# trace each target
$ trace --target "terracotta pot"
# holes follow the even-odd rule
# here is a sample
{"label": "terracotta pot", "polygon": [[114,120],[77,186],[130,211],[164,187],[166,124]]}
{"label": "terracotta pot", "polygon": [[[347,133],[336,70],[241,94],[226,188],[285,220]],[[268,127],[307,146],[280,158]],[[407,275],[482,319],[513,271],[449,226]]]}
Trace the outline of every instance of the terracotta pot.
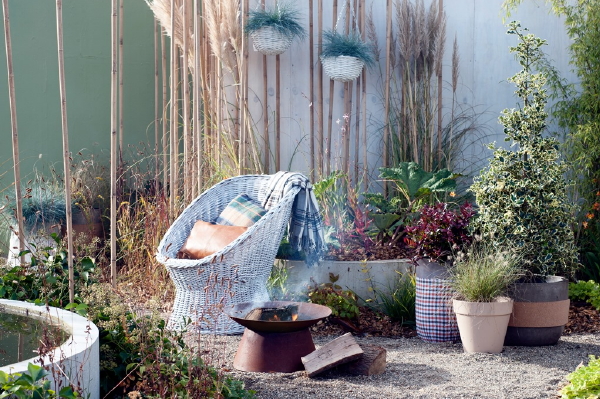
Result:
{"label": "terracotta pot", "polygon": [[104,236],[104,230],[101,217],[101,210],[96,208],[83,210],[77,209],[73,210],[72,217],[72,227],[75,234],[85,233],[89,238],[97,237],[103,240]]}
{"label": "terracotta pot", "polygon": [[557,343],[561,336],[568,319],[570,302],[568,298],[568,280],[562,277],[554,276],[549,276],[539,282],[515,284],[509,295],[514,301],[513,311],[510,319],[505,341],[505,345],[516,346],[536,346],[553,345]]}
{"label": "terracotta pot", "polygon": [[457,322],[463,347],[465,352],[474,353],[500,353],[502,350],[509,320],[513,306],[513,301],[509,298],[499,298],[494,302],[470,302],[458,300],[453,300],[453,308],[457,318]]}
{"label": "terracotta pot", "polygon": [[416,271],[416,288],[415,313],[417,333],[420,338],[427,342],[454,342],[458,341],[460,337],[455,314],[452,309],[452,300],[453,293],[450,286],[449,275],[446,267],[436,262],[432,262],[427,259],[422,259],[417,262]]}

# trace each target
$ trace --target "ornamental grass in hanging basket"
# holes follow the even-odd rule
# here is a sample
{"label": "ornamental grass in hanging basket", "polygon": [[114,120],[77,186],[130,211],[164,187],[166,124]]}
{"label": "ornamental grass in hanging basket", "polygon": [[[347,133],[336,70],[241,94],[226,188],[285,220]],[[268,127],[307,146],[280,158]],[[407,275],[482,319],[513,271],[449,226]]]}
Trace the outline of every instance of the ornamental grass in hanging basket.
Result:
{"label": "ornamental grass in hanging basket", "polygon": [[249,12],[247,21],[245,27],[245,32],[253,39],[253,45],[255,50],[267,55],[277,55],[282,53],[289,48],[294,38],[304,38],[306,34],[304,27],[299,24],[299,12],[289,5],[278,5],[273,8],[260,9],[254,10]]}
{"label": "ornamental grass in hanging basket", "polygon": [[341,34],[334,30],[323,32],[323,45],[320,57],[323,68],[326,74],[333,80],[343,82],[347,82],[356,79],[360,74],[364,66],[371,67],[374,63],[373,51],[372,46],[364,41],[358,32],[352,32],[349,34]]}

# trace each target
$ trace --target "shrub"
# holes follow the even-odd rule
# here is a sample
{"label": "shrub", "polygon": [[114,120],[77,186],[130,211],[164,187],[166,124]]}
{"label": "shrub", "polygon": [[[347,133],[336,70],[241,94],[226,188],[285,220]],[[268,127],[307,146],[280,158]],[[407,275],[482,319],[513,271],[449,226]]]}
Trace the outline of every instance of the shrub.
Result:
{"label": "shrub", "polygon": [[342,290],[341,286],[337,285],[336,283],[340,276],[329,273],[330,282],[317,285],[309,289],[308,296],[311,303],[319,304],[329,307],[332,311],[332,315],[337,317],[349,319],[357,319],[359,315],[359,310],[356,296],[352,291],[346,290]]}
{"label": "shrub", "polygon": [[473,238],[468,228],[471,219],[475,213],[471,204],[466,202],[457,210],[451,209],[448,204],[442,202],[432,206],[426,205],[421,209],[419,218],[412,224],[406,227],[408,245],[416,250],[415,260],[427,257],[433,261],[445,263],[452,260],[454,253],[464,250],[471,244]]}
{"label": "shrub", "polygon": [[597,358],[593,355],[589,355],[589,362],[587,366],[579,367],[565,378],[571,382],[560,391],[562,399],[574,399],[583,398],[592,399],[600,397],[600,357]]}
{"label": "shrub", "polygon": [[492,243],[497,249],[512,248],[523,253],[523,263],[530,275],[571,274],[578,264],[572,228],[573,220],[572,206],[568,200],[566,190],[568,184],[563,177],[567,166],[560,158],[557,139],[542,136],[546,123],[547,114],[544,110],[547,101],[544,86],[547,79],[543,73],[532,74],[532,67],[542,55],[541,48],[546,42],[530,34],[526,34],[517,22],[511,22],[507,33],[517,35],[520,43],[509,50],[516,54],[522,70],[508,80],[516,85],[515,95],[524,103],[517,109],[505,109],[499,119],[504,126],[505,139],[518,148],[514,152],[497,146],[493,143],[489,146],[494,152],[488,168],[484,169],[474,182],[470,189],[475,194],[479,212],[474,224],[481,232],[484,238]]}
{"label": "shrub", "polygon": [[589,280],[591,281],[579,281],[576,283],[569,283],[569,299],[576,301],[583,301],[588,303],[600,311],[600,284],[593,282],[595,281]]}

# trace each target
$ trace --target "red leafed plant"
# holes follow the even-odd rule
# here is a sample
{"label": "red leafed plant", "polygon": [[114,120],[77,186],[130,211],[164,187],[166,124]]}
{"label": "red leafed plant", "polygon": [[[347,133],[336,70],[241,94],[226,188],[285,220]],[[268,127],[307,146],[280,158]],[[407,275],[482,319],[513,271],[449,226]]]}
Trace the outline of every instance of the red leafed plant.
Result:
{"label": "red leafed plant", "polygon": [[448,203],[441,202],[432,206],[426,205],[421,209],[419,217],[413,223],[406,227],[406,243],[415,250],[415,261],[422,258],[426,258],[443,263],[450,261],[454,253],[465,249],[472,243],[473,238],[468,229],[469,222],[475,213],[472,205],[466,202],[457,209],[451,209]]}

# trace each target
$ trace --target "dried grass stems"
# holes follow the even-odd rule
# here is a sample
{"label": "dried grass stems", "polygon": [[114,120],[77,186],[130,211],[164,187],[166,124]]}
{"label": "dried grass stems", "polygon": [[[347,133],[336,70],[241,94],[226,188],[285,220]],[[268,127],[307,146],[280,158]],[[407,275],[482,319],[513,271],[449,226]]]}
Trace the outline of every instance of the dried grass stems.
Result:
{"label": "dried grass stems", "polygon": [[[425,170],[437,170],[445,168],[465,174],[472,174],[472,168],[458,163],[459,153],[463,151],[464,145],[468,140],[477,141],[484,135],[485,128],[478,123],[478,115],[473,107],[460,107],[456,102],[456,94],[459,83],[459,59],[458,44],[454,39],[452,58],[450,87],[452,95],[451,109],[447,111],[443,110],[444,99],[443,95],[447,89],[443,78],[444,68],[443,62],[446,46],[446,15],[440,2],[434,0],[429,7],[425,7],[423,0],[396,0],[395,5],[394,16],[392,29],[387,40],[392,44],[386,62],[391,71],[384,76],[381,69],[379,81],[383,83],[388,76],[389,82],[380,88],[381,96],[386,112],[386,120],[382,129],[388,131],[389,137],[384,146],[390,152],[384,155],[384,159],[389,159],[389,166],[408,161],[418,162]],[[377,32],[372,11],[367,19],[367,34],[374,48],[375,60],[379,59],[382,51],[377,38]]]}
{"label": "dried grass stems", "polygon": [[[214,180],[214,176],[224,177],[242,173],[261,173],[263,169],[259,145],[255,136],[254,123],[247,108],[247,78],[244,78],[246,60],[244,56],[247,43],[243,38],[243,16],[241,0],[230,0],[197,4],[197,0],[165,0],[146,0],[167,36],[172,37],[174,45],[183,53],[182,67],[176,74],[173,85],[180,88],[171,92],[170,104],[178,104],[170,119],[177,118],[176,123],[170,125],[176,139],[167,145],[172,149],[164,148],[162,153],[171,155],[162,158],[163,167],[171,170],[163,187],[169,186],[176,191],[185,191],[187,198],[192,193],[202,192]],[[186,181],[185,187],[176,187],[172,184],[180,178]],[[199,175],[198,170],[203,174],[196,179],[185,179],[185,176]],[[191,103],[194,107],[194,117],[185,111],[191,109]],[[184,154],[179,154],[179,143],[183,143]],[[179,115],[178,109],[184,110],[184,115]]]}
{"label": "dried grass stems", "polygon": [[465,256],[458,258],[449,270],[451,275],[451,285],[456,294],[457,299],[473,302],[492,302],[499,297],[506,295],[511,285],[525,274],[522,267],[523,258],[518,251],[507,249],[501,251],[492,247],[492,245],[479,242],[471,248]]}

